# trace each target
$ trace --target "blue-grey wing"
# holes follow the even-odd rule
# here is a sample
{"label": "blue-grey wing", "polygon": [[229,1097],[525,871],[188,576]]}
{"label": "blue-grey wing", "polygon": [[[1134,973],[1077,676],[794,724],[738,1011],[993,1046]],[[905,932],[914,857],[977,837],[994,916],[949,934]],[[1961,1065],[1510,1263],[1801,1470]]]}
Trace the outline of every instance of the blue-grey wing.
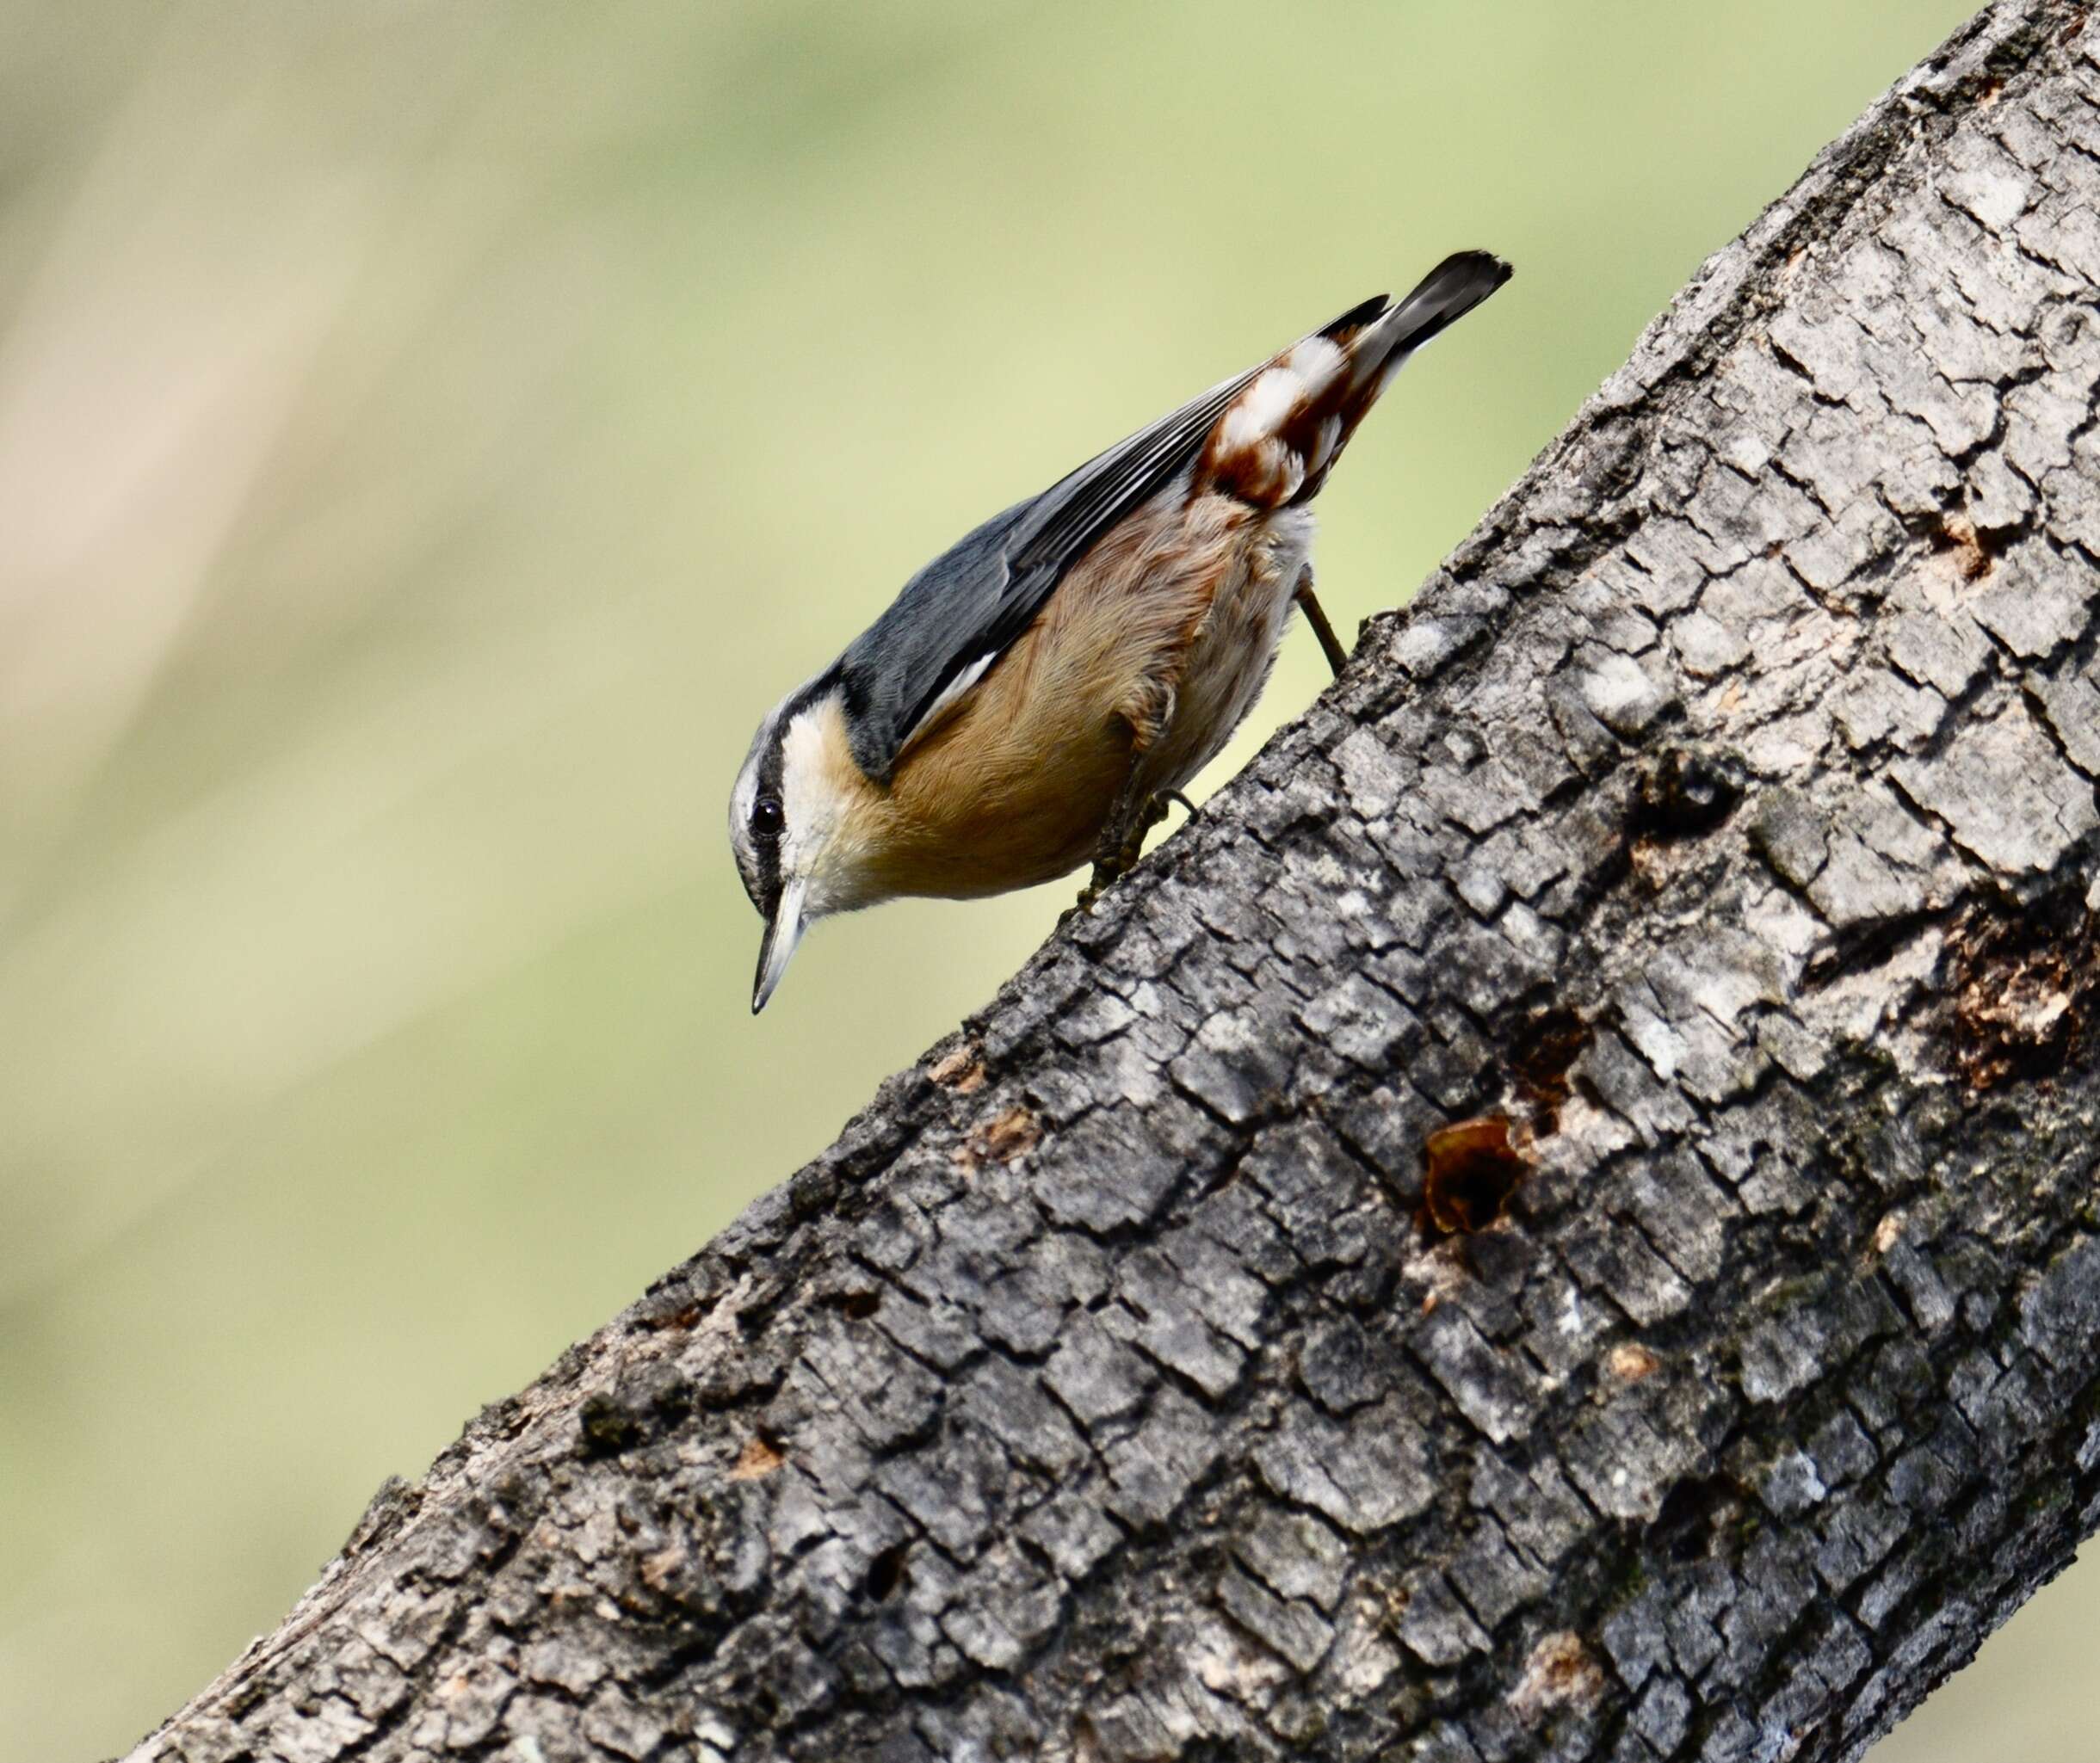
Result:
{"label": "blue-grey wing", "polygon": [[[1172,485],[1189,470],[1223,412],[1268,363],[1225,381],[1093,459],[1041,494],[997,515],[912,577],[889,608],[848,649],[833,670],[846,696],[854,757],[869,776],[886,784],[901,750],[929,717],[982,676],[1035,620],[1060,583],[1102,536],[1133,509]],[[1387,309],[1380,294],[1341,314],[1317,334],[1341,338],[1374,320]]]}
{"label": "blue-grey wing", "polygon": [[1048,489],[986,521],[911,578],[892,604],[843,655],[835,670],[845,693],[855,761],[868,775],[886,784],[899,754],[917,728],[957,690],[972,685],[1030,626],[1060,583],[1100,538],[1128,512],[1172,484],[1188,470],[1220,415],[1257,369],[1220,385],[1094,459]]}

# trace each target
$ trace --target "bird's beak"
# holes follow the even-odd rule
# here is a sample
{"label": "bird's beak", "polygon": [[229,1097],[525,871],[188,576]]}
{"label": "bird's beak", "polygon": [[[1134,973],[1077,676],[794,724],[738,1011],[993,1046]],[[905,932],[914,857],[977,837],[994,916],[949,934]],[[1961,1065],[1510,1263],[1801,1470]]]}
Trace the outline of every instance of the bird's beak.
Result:
{"label": "bird's beak", "polygon": [[760,948],[751,1007],[754,1015],[763,1010],[780,982],[805,929],[804,906],[806,883],[800,877],[789,880],[765,929]]}

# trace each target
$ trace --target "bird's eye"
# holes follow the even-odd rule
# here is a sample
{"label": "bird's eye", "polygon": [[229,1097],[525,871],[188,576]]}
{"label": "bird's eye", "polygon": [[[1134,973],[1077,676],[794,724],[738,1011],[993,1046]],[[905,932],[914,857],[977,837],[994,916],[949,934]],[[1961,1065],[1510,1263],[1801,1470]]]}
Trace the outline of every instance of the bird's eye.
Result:
{"label": "bird's eye", "polygon": [[750,815],[750,828],[757,836],[765,839],[777,838],[784,829],[784,811],[779,797],[770,794],[759,796],[753,805]]}

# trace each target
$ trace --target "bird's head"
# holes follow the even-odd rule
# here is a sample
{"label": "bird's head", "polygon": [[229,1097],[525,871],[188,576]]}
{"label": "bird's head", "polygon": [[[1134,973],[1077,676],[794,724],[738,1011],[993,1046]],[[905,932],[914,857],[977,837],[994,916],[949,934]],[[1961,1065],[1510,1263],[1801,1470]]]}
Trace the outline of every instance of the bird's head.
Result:
{"label": "bird's head", "polygon": [[835,681],[820,680],[788,694],[760,724],[730,798],[729,829],[736,864],[747,894],[765,921],[751,1003],[754,1014],[762,1010],[778,984],[803,934],[819,916],[869,903],[861,810],[871,786],[855,763],[846,741],[840,693]]}

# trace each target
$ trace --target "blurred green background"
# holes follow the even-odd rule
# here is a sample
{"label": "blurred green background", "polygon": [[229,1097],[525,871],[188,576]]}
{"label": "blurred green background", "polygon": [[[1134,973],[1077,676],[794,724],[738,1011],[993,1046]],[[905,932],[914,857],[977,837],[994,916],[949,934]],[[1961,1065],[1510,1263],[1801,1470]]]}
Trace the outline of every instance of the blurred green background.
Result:
{"label": "blurred green background", "polygon": [[[390,1471],[414,1476],[479,1404],[513,1390],[825,1142],[877,1082],[983,1001],[1048,930],[1067,888],[976,906],[903,905],[818,930],[763,1020],[746,1011],[757,928],[725,854],[724,797],[756,719],[963,529],[1183,398],[1456,246],[1490,245],[1519,266],[1512,288],[1409,373],[1324,497],[1323,595],[1343,626],[1404,596],[1560,427],[1691,271],[1968,9],[1962,0],[1740,4],[866,4],[0,3],[0,1749],[22,1759],[85,1759],[125,1747],[281,1616]],[[2078,1665],[2100,1595],[2073,1575],[1878,1757],[2091,1761]],[[1222,775],[1322,683],[1317,650],[1300,637]]]}

